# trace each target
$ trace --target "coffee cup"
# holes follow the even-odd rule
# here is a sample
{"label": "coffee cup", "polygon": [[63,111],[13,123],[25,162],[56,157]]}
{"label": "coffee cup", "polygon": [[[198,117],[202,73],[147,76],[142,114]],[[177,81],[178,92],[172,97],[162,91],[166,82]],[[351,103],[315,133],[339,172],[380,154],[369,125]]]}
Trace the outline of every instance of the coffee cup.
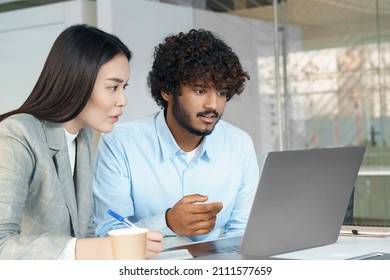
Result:
{"label": "coffee cup", "polygon": [[120,260],[142,260],[146,259],[147,249],[147,235],[148,229],[146,228],[132,227],[130,228],[125,228],[110,230],[108,233],[111,242],[113,259]]}

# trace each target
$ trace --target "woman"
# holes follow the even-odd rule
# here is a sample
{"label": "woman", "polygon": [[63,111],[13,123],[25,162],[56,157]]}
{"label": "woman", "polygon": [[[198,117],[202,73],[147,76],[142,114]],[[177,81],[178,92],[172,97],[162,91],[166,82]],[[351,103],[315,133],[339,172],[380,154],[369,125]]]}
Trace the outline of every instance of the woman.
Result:
{"label": "woman", "polygon": [[[93,204],[92,181],[92,161],[93,129],[105,133],[110,132],[122,113],[122,109],[127,103],[124,93],[130,74],[129,62],[131,57],[131,52],[117,37],[86,25],[76,25],[68,28],[61,33],[54,43],[38,80],[30,95],[21,107],[13,111],[0,115],[0,259],[108,259],[112,258],[109,238],[94,238],[94,227],[92,219]],[[148,252],[149,256],[162,250],[161,233],[151,231],[148,236]]]}

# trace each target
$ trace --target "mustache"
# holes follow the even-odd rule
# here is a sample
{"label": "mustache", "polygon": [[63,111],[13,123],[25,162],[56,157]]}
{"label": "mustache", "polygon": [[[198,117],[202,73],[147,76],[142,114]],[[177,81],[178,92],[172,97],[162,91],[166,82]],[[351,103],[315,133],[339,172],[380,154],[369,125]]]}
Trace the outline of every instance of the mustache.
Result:
{"label": "mustache", "polygon": [[209,110],[205,111],[197,113],[196,117],[197,115],[197,117],[201,117],[209,115],[213,115],[211,116],[218,118],[219,116],[218,112],[215,110]]}

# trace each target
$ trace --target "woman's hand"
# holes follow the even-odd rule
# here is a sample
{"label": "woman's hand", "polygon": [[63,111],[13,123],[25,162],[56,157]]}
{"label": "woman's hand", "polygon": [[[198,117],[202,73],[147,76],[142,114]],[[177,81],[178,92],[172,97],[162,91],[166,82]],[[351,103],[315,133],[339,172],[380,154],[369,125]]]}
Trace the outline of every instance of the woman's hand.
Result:
{"label": "woman's hand", "polygon": [[154,256],[161,252],[164,248],[163,243],[162,245],[163,234],[157,231],[151,231],[149,230],[147,234],[147,258]]}

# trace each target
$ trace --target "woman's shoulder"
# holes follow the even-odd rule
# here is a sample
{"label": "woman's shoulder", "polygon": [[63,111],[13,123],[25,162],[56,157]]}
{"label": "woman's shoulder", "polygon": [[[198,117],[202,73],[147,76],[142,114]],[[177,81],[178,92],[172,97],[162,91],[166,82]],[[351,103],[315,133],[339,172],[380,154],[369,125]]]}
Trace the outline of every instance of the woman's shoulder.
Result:
{"label": "woman's shoulder", "polygon": [[21,113],[20,114],[16,114],[8,117],[0,122],[0,133],[4,134],[18,138],[19,135],[24,138],[29,135],[39,135],[42,130],[42,121],[29,114]]}
{"label": "woman's shoulder", "polygon": [[32,115],[30,114],[23,113],[19,113],[19,114],[12,115],[0,122],[0,126],[3,128],[9,127],[12,128],[21,128],[25,127],[31,129],[33,125],[34,126],[41,125],[41,121]]}

